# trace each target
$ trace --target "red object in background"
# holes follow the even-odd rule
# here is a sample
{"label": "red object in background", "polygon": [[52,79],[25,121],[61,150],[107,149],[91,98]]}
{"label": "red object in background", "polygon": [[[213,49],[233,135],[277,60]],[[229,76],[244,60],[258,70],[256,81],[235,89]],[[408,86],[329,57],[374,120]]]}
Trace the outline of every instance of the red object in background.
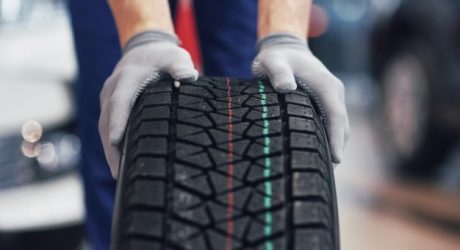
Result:
{"label": "red object in background", "polygon": [[311,11],[310,21],[310,25],[308,37],[313,38],[319,37],[324,34],[327,30],[329,25],[329,17],[326,11],[323,7],[319,6],[320,5],[313,4]]}
{"label": "red object in background", "polygon": [[193,7],[192,0],[179,0],[176,18],[176,32],[182,42],[181,46],[189,52],[191,56],[196,68],[201,71],[202,68],[201,55],[198,36],[197,35],[197,29]]}

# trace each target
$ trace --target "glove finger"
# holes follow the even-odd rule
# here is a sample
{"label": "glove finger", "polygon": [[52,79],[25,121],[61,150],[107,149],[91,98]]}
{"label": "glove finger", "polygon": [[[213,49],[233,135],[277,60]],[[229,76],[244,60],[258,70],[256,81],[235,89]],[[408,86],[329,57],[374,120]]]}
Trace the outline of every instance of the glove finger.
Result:
{"label": "glove finger", "polygon": [[104,149],[104,153],[107,160],[113,177],[116,178],[118,170],[118,164],[119,154],[118,149],[109,143],[109,135],[110,113],[110,99],[117,85],[117,83],[120,77],[120,71],[115,70],[113,74],[106,80],[100,94],[100,104],[101,110],[99,119],[98,123],[98,127],[101,140]]}
{"label": "glove finger", "polygon": [[346,130],[348,119],[346,116],[346,112],[345,108],[337,109],[327,112],[332,114],[328,116],[329,126],[328,128],[331,145],[332,155],[332,159],[334,163],[338,164],[342,161],[345,144],[348,137],[348,133]]}
{"label": "glove finger", "polygon": [[158,80],[161,75],[157,72],[152,72],[151,69],[145,68],[133,68],[129,69],[125,69],[123,74],[119,77],[119,82],[110,99],[110,117],[108,129],[110,130],[109,139],[110,143],[117,146],[121,140],[130,115],[131,109],[137,98],[142,92],[146,85],[146,79],[149,78],[154,82]]}
{"label": "glove finger", "polygon": [[301,79],[311,87],[320,98],[321,103],[324,107],[328,122],[328,133],[331,146],[332,156],[334,163],[340,163],[343,157],[343,152],[345,144],[349,136],[350,130],[344,95],[344,87],[342,82],[328,71],[320,70],[312,74],[302,76]]}
{"label": "glove finger", "polygon": [[[114,71],[106,80],[104,83],[104,84],[99,96],[100,100],[101,109],[105,108],[104,107],[104,104],[108,103],[103,101],[105,100],[109,100],[114,91],[121,74],[120,73],[122,72],[118,71]],[[101,113],[102,116],[105,113]]]}
{"label": "glove finger", "polygon": [[266,75],[270,80],[272,85],[276,91],[281,92],[286,92],[294,90],[298,87],[295,80],[294,73],[291,68],[286,62],[279,60],[275,60],[265,63],[263,66]]}
{"label": "glove finger", "polygon": [[349,131],[346,130],[349,128],[347,114],[345,106],[343,102],[335,92],[331,92],[326,95],[320,96],[321,102],[325,110],[327,121],[327,130],[331,147],[332,159],[334,163],[338,164],[342,161],[344,148]]}
{"label": "glove finger", "polygon": [[173,60],[167,66],[166,71],[176,80],[188,82],[193,82],[197,80],[199,75],[198,71],[195,68],[191,57],[188,52],[184,50],[180,50],[175,56]]}
{"label": "glove finger", "polygon": [[115,145],[109,144],[104,147],[104,151],[113,179],[117,179],[119,171],[120,165],[120,151],[119,147]]}
{"label": "glove finger", "polygon": [[112,145],[109,141],[109,130],[110,114],[107,110],[108,105],[104,105],[106,106],[101,107],[101,113],[98,124],[99,132],[103,146],[105,157],[109,165],[112,176],[116,179],[118,174],[119,162],[119,157],[120,155],[119,150],[116,146]]}

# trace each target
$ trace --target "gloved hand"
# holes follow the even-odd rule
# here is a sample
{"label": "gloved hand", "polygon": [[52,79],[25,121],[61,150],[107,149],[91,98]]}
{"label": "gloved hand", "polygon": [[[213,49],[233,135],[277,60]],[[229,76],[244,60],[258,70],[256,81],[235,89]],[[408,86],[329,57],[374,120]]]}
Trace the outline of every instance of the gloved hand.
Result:
{"label": "gloved hand", "polygon": [[187,51],[178,46],[179,43],[178,38],[170,34],[157,31],[148,31],[136,35],[130,39],[124,49],[122,58],[116,66],[112,74],[105,82],[100,97],[101,109],[101,113],[99,121],[99,130],[106,158],[109,164],[112,175],[115,179],[118,174],[120,155],[119,144],[125,131],[131,110],[137,98],[142,93],[148,82],[155,82],[159,80],[162,73],[168,73],[175,79],[180,81],[191,82],[196,81],[198,77],[198,72],[194,67],[191,57]]}
{"label": "gloved hand", "polygon": [[306,41],[291,34],[287,33],[272,33],[259,41],[257,46],[258,54],[253,63],[252,68],[253,74],[257,77],[268,77],[271,82],[274,89],[280,92],[294,91],[297,87],[296,78],[300,80],[300,87],[307,89],[311,89],[318,97],[327,117],[327,127],[332,154],[333,162],[339,164],[342,159],[344,146],[349,136],[350,130],[344,97],[344,84],[330,72],[311,52]]}

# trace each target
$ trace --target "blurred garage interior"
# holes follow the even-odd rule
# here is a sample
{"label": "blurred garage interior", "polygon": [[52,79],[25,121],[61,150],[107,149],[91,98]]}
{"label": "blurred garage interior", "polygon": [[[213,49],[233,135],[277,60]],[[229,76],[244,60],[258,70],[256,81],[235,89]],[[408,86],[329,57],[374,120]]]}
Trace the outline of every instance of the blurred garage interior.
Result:
{"label": "blurred garage interior", "polygon": [[[460,111],[460,1],[454,0],[315,0],[312,23],[310,44],[316,55],[345,82],[352,132],[343,163],[335,171],[339,205],[342,250],[408,250],[460,250]],[[0,0],[0,129],[0,249],[10,250],[35,249],[91,249],[84,237],[84,196],[78,171],[81,145],[74,128],[73,82],[77,73],[72,37],[65,0]],[[186,47],[195,45],[182,37]]]}

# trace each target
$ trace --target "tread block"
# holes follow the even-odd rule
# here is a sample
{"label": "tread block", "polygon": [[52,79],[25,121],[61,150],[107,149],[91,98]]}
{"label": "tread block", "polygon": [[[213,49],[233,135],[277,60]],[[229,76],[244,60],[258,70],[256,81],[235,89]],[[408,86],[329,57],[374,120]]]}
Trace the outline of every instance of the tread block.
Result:
{"label": "tread block", "polygon": [[293,104],[289,103],[291,104],[287,104],[287,113],[288,115],[292,115],[304,117],[309,118],[314,118],[313,109],[309,107],[306,107],[298,105]]}
{"label": "tread block", "polygon": [[131,175],[131,178],[143,177],[160,178],[165,178],[166,176],[166,159],[164,158],[145,157],[141,157],[136,159],[134,164],[132,167],[130,177]]}
{"label": "tread block", "polygon": [[189,209],[198,205],[202,202],[203,202],[199,196],[178,187],[173,190],[174,206],[175,210],[178,211]]}
{"label": "tread block", "polygon": [[304,95],[300,95],[292,93],[291,94],[287,94],[285,95],[285,99],[287,103],[297,104],[304,105],[304,106],[307,105],[311,107],[311,103],[309,97]]}
{"label": "tread block", "polygon": [[146,95],[143,101],[143,105],[146,106],[165,105],[171,104],[171,93],[158,93],[154,95]]}
{"label": "tread block", "polygon": [[210,184],[206,175],[201,175],[192,179],[188,179],[179,183],[181,185],[182,185],[190,190],[191,190],[204,196],[208,196],[212,194],[212,189]]}
{"label": "tread block", "polygon": [[[209,114],[213,121],[217,126],[224,126],[228,125],[228,115],[221,114],[217,113],[209,113]],[[235,122],[235,118],[237,117],[232,117],[232,122]]]}
{"label": "tread block", "polygon": [[145,92],[147,94],[152,94],[157,93],[168,92],[172,91],[172,87],[173,85],[171,81],[166,80],[162,80],[156,83],[147,85]]}
{"label": "tread block", "polygon": [[[221,98],[213,100],[209,100],[209,102],[215,109],[215,110],[219,112],[226,111],[228,110],[228,103],[227,96]],[[232,98],[232,109],[234,109],[237,107],[237,103],[234,103]]]}
{"label": "tread block", "polygon": [[[235,138],[235,135],[243,135],[243,133],[249,125],[251,123],[247,122],[243,122],[245,121],[241,122],[233,123],[233,134]],[[225,128],[227,128],[226,126]]]}
{"label": "tread block", "polygon": [[203,148],[200,146],[193,145],[189,143],[185,142],[176,142],[176,157],[181,158],[185,156],[196,154],[203,151]]}
{"label": "tread block", "polygon": [[[243,156],[250,144],[250,141],[248,140],[240,140],[233,142],[233,145],[234,155]],[[225,149],[228,149],[228,145],[227,148]],[[223,147],[218,147],[221,148]]]}
{"label": "tread block", "polygon": [[170,116],[170,107],[168,106],[157,106],[153,107],[146,107],[141,110],[141,114],[139,118],[141,119],[144,118],[165,119],[168,119]]}
{"label": "tread block", "polygon": [[[262,194],[264,197],[270,197],[271,199],[271,207],[273,207],[279,205],[285,201],[285,194],[284,190],[285,182],[284,178],[278,177],[277,179],[273,179],[267,182],[260,183],[256,188],[258,192]],[[271,195],[267,195],[266,190],[266,184],[270,184],[271,186],[272,191]],[[263,204],[263,199],[262,202]]]}
{"label": "tread block", "polygon": [[213,122],[205,115],[204,114],[196,117],[190,117],[182,119],[178,122],[181,123],[187,123],[192,124],[198,127],[205,128],[213,126]]}
{"label": "tread block", "polygon": [[246,208],[248,212],[255,213],[266,210],[263,202],[265,197],[265,193],[256,191],[253,190],[250,194],[249,202],[248,203]]}
{"label": "tread block", "polygon": [[181,120],[189,118],[198,117],[204,115],[203,112],[192,110],[187,109],[183,108],[178,108],[177,112],[177,116],[179,120]]}
{"label": "tread block", "polygon": [[208,202],[207,205],[208,208],[211,213],[213,221],[215,221],[215,223],[222,223],[226,224],[227,218],[227,208],[226,204],[222,204],[215,202]]}
{"label": "tread block", "polygon": [[249,231],[245,238],[245,239],[251,243],[261,240],[266,237],[265,236],[264,232],[265,230],[265,226],[263,222],[263,219],[262,221],[252,220],[250,223],[249,227]]}
{"label": "tread block", "polygon": [[138,205],[142,205],[162,208],[164,205],[165,186],[164,182],[158,180],[140,179],[134,181],[128,189],[128,193],[127,197],[128,203],[131,206]]}
{"label": "tread block", "polygon": [[[278,237],[276,238],[271,240],[273,247],[273,249],[287,249],[286,238],[282,237]],[[258,244],[259,245],[255,248],[247,248],[248,250],[251,249],[262,250],[266,250],[267,248],[265,242],[264,243]]]}
{"label": "tread block", "polygon": [[315,121],[311,119],[302,118],[294,117],[290,117],[289,120],[289,128],[292,130],[309,132],[313,133],[317,131],[317,127]]}
{"label": "tread block", "polygon": [[[249,112],[250,108],[248,107],[232,107],[233,115],[234,118],[237,119],[242,120],[246,115]],[[217,113],[224,115],[228,115],[228,109],[219,109],[221,110],[217,110]]]}
{"label": "tread block", "polygon": [[170,233],[171,231],[170,239],[173,241],[180,242],[184,240],[188,240],[189,239],[194,235],[200,234],[201,229],[192,225],[191,224],[176,220],[172,219],[170,223]]}
{"label": "tread block", "polygon": [[202,170],[198,169],[194,167],[190,167],[190,166],[178,163],[175,163],[174,165],[175,173],[174,177],[176,182],[179,182],[194,178],[195,177],[203,174]]}
{"label": "tread block", "polygon": [[191,104],[197,104],[204,102],[204,98],[193,96],[188,95],[184,94],[180,94],[178,100],[179,107],[187,107]]}
{"label": "tread block", "polygon": [[[251,188],[249,187],[243,187],[245,188],[240,188],[234,191],[234,208],[239,210],[243,210],[244,207],[243,207],[246,203],[248,199],[251,192]],[[226,206],[228,205],[228,193],[218,195],[216,199]]]}
{"label": "tread block", "polygon": [[177,212],[177,215],[182,218],[192,222],[203,227],[207,226],[211,221],[206,211],[206,208],[203,204],[202,206],[196,207],[192,209],[183,210]]}
{"label": "tread block", "polygon": [[212,128],[207,131],[210,133],[217,144],[226,143],[228,142],[228,132],[220,130],[213,128]]}
{"label": "tread block", "polygon": [[260,143],[251,143],[248,150],[246,153],[246,157],[249,157],[253,159],[256,158],[260,157],[264,157],[264,145]]}
{"label": "tread block", "polygon": [[[208,230],[207,233],[208,238],[210,241],[211,245],[211,249],[226,249],[226,235],[222,233],[217,232],[214,230]],[[241,243],[239,241],[235,240],[232,241],[233,249],[239,248],[241,245]]]}
{"label": "tread block", "polygon": [[245,160],[247,161],[243,161],[235,162],[234,165],[234,177],[235,177],[240,180],[242,180],[247,172],[251,166],[251,165],[250,161]]}
{"label": "tread block", "polygon": [[295,172],[292,176],[292,191],[294,198],[299,198],[320,197],[326,201],[330,201],[330,197],[327,183],[325,181],[320,175],[316,173],[304,172]]}
{"label": "tread block", "polygon": [[[274,211],[272,210],[270,214],[271,214],[272,218],[272,222],[269,227],[270,227],[271,231],[271,235],[275,234],[282,233],[286,230],[286,223],[285,225],[286,219],[286,209],[282,208],[284,209],[278,209]],[[266,213],[264,211],[263,213],[259,213],[257,217],[259,221],[263,221],[265,226]]]}
{"label": "tread block", "polygon": [[206,132],[199,132],[201,133],[193,134],[181,137],[182,140],[184,140],[192,142],[192,143],[195,142],[202,144],[204,146],[209,146],[213,144],[213,142],[212,140]]}
{"label": "tread block", "polygon": [[[265,139],[263,138],[257,138],[250,146],[246,153],[246,157],[255,158],[261,158],[265,157],[266,153],[264,150],[265,150]],[[272,137],[270,139],[269,145],[269,149],[270,158],[272,154],[280,153],[282,150],[282,144],[280,144],[282,140],[281,137]]]}
{"label": "tread block", "polygon": [[328,177],[328,173],[327,169],[328,167],[324,161],[321,158],[318,152],[303,151],[295,150],[291,152],[291,166],[293,170],[302,171],[302,170],[306,171],[311,170],[320,172],[322,176],[326,178]]}
{"label": "tread block", "polygon": [[162,228],[163,222],[163,214],[159,212],[145,211],[133,211],[129,217],[128,216],[129,224],[128,222],[129,227],[127,229],[128,234],[133,234],[138,235],[149,236],[159,238],[161,238],[163,230]]}
{"label": "tread block", "polygon": [[212,106],[204,99],[190,96],[183,95],[179,95],[179,107],[185,107],[189,109],[192,109],[206,112],[210,112],[214,110]]}
{"label": "tread block", "polygon": [[[248,130],[247,131],[246,135],[247,135],[254,138],[255,137],[259,137],[263,136],[264,122],[261,120],[259,120],[250,125]],[[268,135],[272,137],[273,139],[274,135],[280,133],[281,129],[281,122],[278,120],[270,120],[270,123],[268,131]]]}
{"label": "tread block", "polygon": [[[264,182],[266,178],[265,173],[266,168],[265,168],[262,163],[261,165],[252,165],[246,178],[246,180],[252,183],[257,182]],[[270,175],[267,177],[272,178],[282,175],[282,172],[278,171],[279,170],[270,169]]]}
{"label": "tread block", "polygon": [[167,139],[165,138],[141,138],[138,143],[138,144],[135,148],[134,156],[136,156],[142,154],[150,154],[165,155],[167,152]]}
{"label": "tread block", "polygon": [[330,227],[332,217],[330,213],[329,208],[326,204],[321,202],[305,201],[295,201],[293,206],[294,208],[294,224],[297,225],[320,224],[322,224],[325,226]]}
{"label": "tread block", "polygon": [[[260,106],[257,106],[250,110],[245,117],[245,118],[253,121],[256,120],[261,120],[262,118],[262,107]],[[272,119],[275,118],[279,118],[280,116],[280,108],[277,106],[268,106],[267,109],[268,109],[267,114],[268,112],[268,118]],[[260,105],[260,99],[259,101],[259,105]]]}
{"label": "tread block", "polygon": [[[283,146],[282,142],[282,138],[279,136],[273,136],[275,137],[270,137],[269,141],[270,149],[270,154],[280,153],[282,150],[282,146]],[[257,138],[256,141],[256,143],[260,144],[265,146],[265,139],[263,138]]]}
{"label": "tread block", "polygon": [[211,90],[210,92],[207,88],[196,85],[192,85],[184,84],[180,87],[180,93],[182,94],[186,94],[203,97],[210,99],[213,99],[214,97],[214,92],[213,94]]}
{"label": "tread block", "polygon": [[[245,234],[245,231],[249,225],[250,217],[248,216],[243,216],[245,217],[241,217],[234,220],[235,229],[234,232],[234,236],[240,240],[244,238]],[[220,227],[223,232],[224,230],[225,232],[226,228],[222,226],[226,226],[225,224],[221,224],[221,227]]]}
{"label": "tread block", "polygon": [[[259,95],[255,95],[250,98],[247,99],[244,104],[255,108],[259,106],[260,108],[259,110],[261,111],[262,110],[261,103],[261,99]],[[266,93],[266,105],[269,105],[278,104],[278,100],[275,95],[275,98],[269,94]]]}
{"label": "tread block", "polygon": [[198,126],[194,126],[182,124],[177,124],[177,130],[176,128],[177,137],[180,138],[184,136],[185,136],[201,132],[202,130],[203,132],[203,128]]}
{"label": "tread block", "polygon": [[[268,118],[269,124],[269,136],[270,134],[279,133],[281,130],[281,121],[278,119],[274,119]],[[256,125],[262,127],[260,128],[264,128],[264,121],[260,120],[255,122]]]}
{"label": "tread block", "polygon": [[316,135],[292,132],[290,136],[291,146],[297,148],[307,149],[316,150],[321,148],[321,144],[320,144]]}
{"label": "tread block", "polygon": [[[251,84],[242,91],[242,94],[259,94],[259,87],[255,84]],[[266,87],[268,91],[268,83],[267,85],[264,81],[264,84]]]}
{"label": "tread block", "polygon": [[124,245],[125,246],[121,249],[126,250],[161,250],[162,248],[160,241],[152,240],[128,239],[130,240]]}
{"label": "tread block", "polygon": [[153,136],[160,135],[167,136],[169,133],[169,125],[168,121],[150,121],[148,122],[142,122],[139,127],[139,135],[148,135]]}
{"label": "tread block", "polygon": [[188,163],[192,165],[201,167],[202,168],[210,168],[212,167],[212,163],[207,153],[205,152],[201,152],[203,153],[198,153],[185,156],[182,156],[180,160],[184,162]]}
{"label": "tread block", "polygon": [[333,249],[331,245],[332,240],[328,232],[324,230],[314,229],[301,229],[295,231],[295,250],[304,250],[307,245],[308,249],[315,250],[328,250]]}
{"label": "tread block", "polygon": [[[225,151],[219,150],[212,148],[208,148],[209,153],[214,163],[218,166],[223,165],[223,164],[228,165],[229,160],[228,155]],[[236,156],[235,155],[234,161],[238,160]]]}
{"label": "tread block", "polygon": [[228,97],[227,96],[226,81],[225,79],[223,82],[224,84],[221,83],[217,85],[213,85],[215,86],[213,88],[209,88],[210,91],[215,95],[215,99],[224,98]]}
{"label": "tread block", "polygon": [[[220,173],[216,172],[213,172],[209,174],[211,180],[212,180],[214,191],[215,189],[216,194],[226,193],[230,192],[230,191],[226,185],[222,185],[223,183],[227,183],[228,175],[224,175]],[[233,188],[237,188],[242,185],[240,181],[234,178],[232,178],[233,182]]]}
{"label": "tread block", "polygon": [[[270,155],[269,160],[270,158],[270,171],[272,171],[275,173],[281,174],[284,173],[284,165],[283,167],[284,160],[284,156],[282,155]],[[266,159],[264,158],[260,158],[256,160],[257,165],[258,165],[262,167],[265,167]]]}
{"label": "tread block", "polygon": [[[242,161],[234,162],[234,172],[233,174],[234,178],[238,179],[239,180],[243,180],[245,176],[252,166],[251,162],[247,160],[246,161]],[[218,167],[217,170],[221,172],[226,173],[228,172],[228,165],[222,165]]]}
{"label": "tread block", "polygon": [[207,249],[205,240],[204,235],[199,235],[195,237],[194,237],[189,240],[183,243],[186,250],[190,250],[203,249],[203,250]]}

